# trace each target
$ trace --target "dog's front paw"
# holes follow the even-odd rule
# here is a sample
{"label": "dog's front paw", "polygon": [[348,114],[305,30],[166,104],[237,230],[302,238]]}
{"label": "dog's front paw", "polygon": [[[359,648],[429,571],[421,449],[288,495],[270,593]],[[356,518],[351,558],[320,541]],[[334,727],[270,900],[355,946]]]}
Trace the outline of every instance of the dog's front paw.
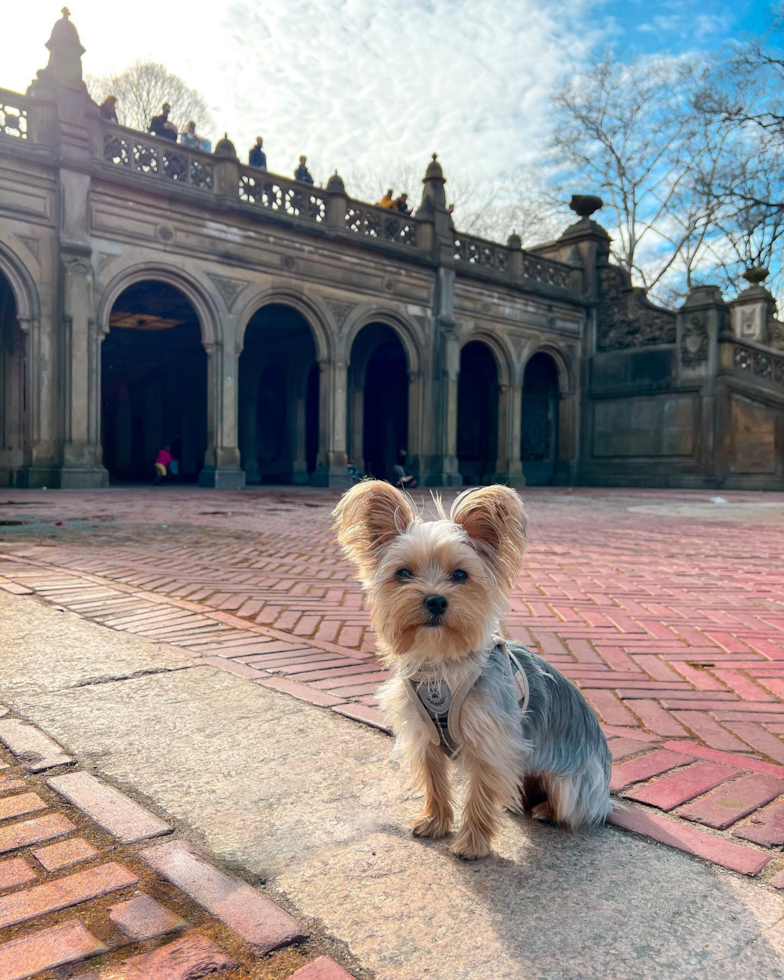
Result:
{"label": "dog's front paw", "polygon": [[492,849],[489,840],[471,832],[465,833],[461,831],[450,849],[451,853],[462,860],[470,861],[480,859],[486,857],[490,854]]}
{"label": "dog's front paw", "polygon": [[436,838],[444,837],[451,832],[452,818],[451,814],[433,814],[423,813],[415,822],[412,827],[412,832],[415,837]]}

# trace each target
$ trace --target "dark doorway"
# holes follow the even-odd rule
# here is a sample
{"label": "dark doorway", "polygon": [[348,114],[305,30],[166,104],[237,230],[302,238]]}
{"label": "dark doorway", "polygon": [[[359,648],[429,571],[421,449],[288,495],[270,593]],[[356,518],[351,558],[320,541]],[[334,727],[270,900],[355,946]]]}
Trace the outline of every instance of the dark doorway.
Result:
{"label": "dark doorway", "polygon": [[270,304],[257,311],[248,324],[239,370],[239,441],[243,466],[248,483],[308,483],[317,466],[319,443],[319,392],[320,374],[316,360],[316,346],[309,324],[297,310],[281,304]]}
{"label": "dark doorway", "polygon": [[458,399],[457,451],[459,467],[465,485],[475,485],[491,482],[496,469],[498,429],[498,372],[495,358],[487,345],[480,341],[474,341],[465,345],[461,352]]}
{"label": "dark doorway", "polygon": [[200,324],[192,305],[178,289],[163,283],[146,281],[127,288],[115,302],[110,317],[110,330],[102,345],[102,426],[103,460],[112,481],[152,481],[155,456],[161,448],[169,446],[178,464],[177,482],[195,482],[203,465],[207,441],[207,355],[202,345]]}
{"label": "dark doorway", "polygon": [[350,442],[355,462],[361,461],[366,473],[378,479],[394,480],[394,467],[401,449],[408,449],[408,369],[406,355],[401,342],[392,328],[383,324],[369,324],[360,331],[352,347],[350,388],[362,390],[361,403],[354,399],[353,412],[361,412],[361,418],[352,418],[350,425],[353,432]]}
{"label": "dark doorway", "polygon": [[12,289],[4,275],[0,272],[0,486],[18,484],[25,459],[27,398],[26,383],[26,349],[25,336],[17,323],[17,307]]}
{"label": "dark doorway", "polygon": [[559,401],[557,368],[552,358],[545,353],[537,353],[529,361],[525,370],[522,395],[521,456],[523,471],[527,485],[548,485],[552,483],[555,475],[558,453],[558,407]]}

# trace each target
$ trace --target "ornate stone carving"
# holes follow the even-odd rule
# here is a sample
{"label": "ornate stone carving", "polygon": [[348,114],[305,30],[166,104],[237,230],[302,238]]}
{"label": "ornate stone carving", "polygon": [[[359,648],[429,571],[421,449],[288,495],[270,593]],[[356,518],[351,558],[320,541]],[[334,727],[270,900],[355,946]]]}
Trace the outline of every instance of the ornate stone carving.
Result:
{"label": "ornate stone carving", "polygon": [[694,314],[684,327],[681,340],[681,359],[683,364],[688,367],[693,367],[707,359],[709,342],[708,333],[702,318],[699,314]]}
{"label": "ornate stone carving", "polygon": [[325,302],[332,312],[334,318],[338,328],[342,327],[351,311],[354,309],[355,304],[330,298],[326,298]]}
{"label": "ornate stone carving", "polygon": [[99,253],[99,271],[101,274],[119,257],[119,253]]}
{"label": "ornate stone carving", "polygon": [[281,256],[281,264],[285,269],[289,270],[293,270],[296,266],[296,261],[294,257],[289,255]]}
{"label": "ornate stone carving", "polygon": [[40,263],[40,241],[35,238],[19,235],[21,236],[17,236],[35,259],[36,261]]}
{"label": "ornate stone carving", "polygon": [[660,344],[671,344],[676,342],[676,319],[674,313],[657,307],[648,301],[642,290],[633,288],[626,273],[618,267],[607,265],[600,268],[598,277],[597,334],[596,346],[599,351],[604,351]]}
{"label": "ornate stone carving", "polygon": [[167,244],[173,241],[175,237],[175,232],[172,226],[166,224],[162,224],[156,227],[156,237],[162,242]]}
{"label": "ornate stone carving", "polygon": [[391,278],[386,278],[383,283],[384,289],[390,292],[394,291],[395,287],[395,281]]}
{"label": "ornate stone carving", "polygon": [[527,342],[526,338],[519,336],[510,336],[509,341],[512,347],[517,362],[521,362],[523,357],[524,352],[527,346]]}
{"label": "ornate stone carving", "polygon": [[212,273],[207,273],[208,276],[218,289],[226,304],[228,310],[231,310],[234,303],[239,295],[248,285],[248,281],[236,279]]}

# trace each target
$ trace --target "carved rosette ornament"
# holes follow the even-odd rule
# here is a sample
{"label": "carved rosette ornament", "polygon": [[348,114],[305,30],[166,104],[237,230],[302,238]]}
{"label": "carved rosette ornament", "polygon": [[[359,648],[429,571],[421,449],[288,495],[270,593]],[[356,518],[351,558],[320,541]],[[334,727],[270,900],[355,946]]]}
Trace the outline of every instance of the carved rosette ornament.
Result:
{"label": "carved rosette ornament", "polygon": [[709,339],[708,332],[700,315],[694,314],[684,328],[681,340],[681,362],[688,367],[694,367],[707,359]]}
{"label": "carved rosette ornament", "polygon": [[676,340],[676,318],[674,313],[654,306],[645,296],[644,291],[631,286],[628,275],[620,268],[610,265],[600,267],[598,277],[597,328],[597,350],[604,351],[663,344],[673,344]]}

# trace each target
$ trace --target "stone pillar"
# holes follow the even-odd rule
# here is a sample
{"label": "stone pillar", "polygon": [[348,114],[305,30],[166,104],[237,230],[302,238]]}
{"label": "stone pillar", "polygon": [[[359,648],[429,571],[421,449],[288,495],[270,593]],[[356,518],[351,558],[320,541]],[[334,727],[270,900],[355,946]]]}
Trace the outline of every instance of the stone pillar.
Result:
{"label": "stone pillar", "polygon": [[234,343],[215,342],[204,345],[208,359],[207,436],[204,466],[199,476],[199,486],[223,489],[238,489],[245,486],[245,474],[240,465],[240,455],[237,443],[238,350]]}
{"label": "stone pillar", "polygon": [[[499,472],[496,476],[496,480],[517,488],[525,486],[525,479],[522,472],[521,453],[522,397],[522,377],[515,377],[509,385],[498,386],[504,390],[500,405],[501,416],[499,420]],[[500,469],[502,464],[500,431],[502,428],[505,434],[505,443],[504,470]]]}
{"label": "stone pillar", "polygon": [[316,470],[312,476],[311,481],[314,486],[346,487],[348,483],[347,472],[346,439],[347,407],[347,364],[343,361],[324,359],[319,360],[320,375],[319,450]]}
{"label": "stone pillar", "polygon": [[457,436],[460,359],[460,347],[453,329],[443,331],[442,364],[441,386],[442,390],[440,427],[443,435],[440,478],[437,485],[456,487],[462,486],[463,479],[459,469],[457,454]]}
{"label": "stone pillar", "polygon": [[762,284],[768,275],[768,270],[761,267],[754,267],[743,273],[743,277],[749,284],[730,305],[732,329],[733,333],[740,339],[763,345],[771,345],[770,326],[775,321],[776,302],[773,296]]}
{"label": "stone pillar", "polygon": [[[699,386],[699,413],[697,438],[699,475],[694,481],[697,486],[714,485],[723,467],[720,459],[722,438],[718,421],[717,400],[717,375],[719,367],[719,336],[729,324],[729,311],[718,286],[699,286],[690,290],[677,315],[676,327],[677,375],[680,381]],[[678,444],[679,432],[688,429],[691,419],[673,420],[671,440],[672,444],[666,447],[672,455],[684,455],[684,449]]]}
{"label": "stone pillar", "polygon": [[363,384],[356,383],[352,388],[349,394],[351,401],[351,444],[349,448],[349,454],[352,461],[359,472],[363,474],[365,469],[364,452],[364,405],[365,389]]}
{"label": "stone pillar", "polygon": [[289,398],[289,415],[291,429],[290,433],[291,437],[290,448],[292,463],[291,482],[296,485],[306,485],[310,482],[307,467],[307,452],[306,445],[307,435],[306,396],[300,391]]}
{"label": "stone pillar", "polygon": [[418,474],[420,470],[420,456],[422,448],[421,429],[422,423],[421,400],[421,373],[416,371],[408,371],[407,375],[408,385],[408,423],[407,440],[408,464],[414,472]]}

